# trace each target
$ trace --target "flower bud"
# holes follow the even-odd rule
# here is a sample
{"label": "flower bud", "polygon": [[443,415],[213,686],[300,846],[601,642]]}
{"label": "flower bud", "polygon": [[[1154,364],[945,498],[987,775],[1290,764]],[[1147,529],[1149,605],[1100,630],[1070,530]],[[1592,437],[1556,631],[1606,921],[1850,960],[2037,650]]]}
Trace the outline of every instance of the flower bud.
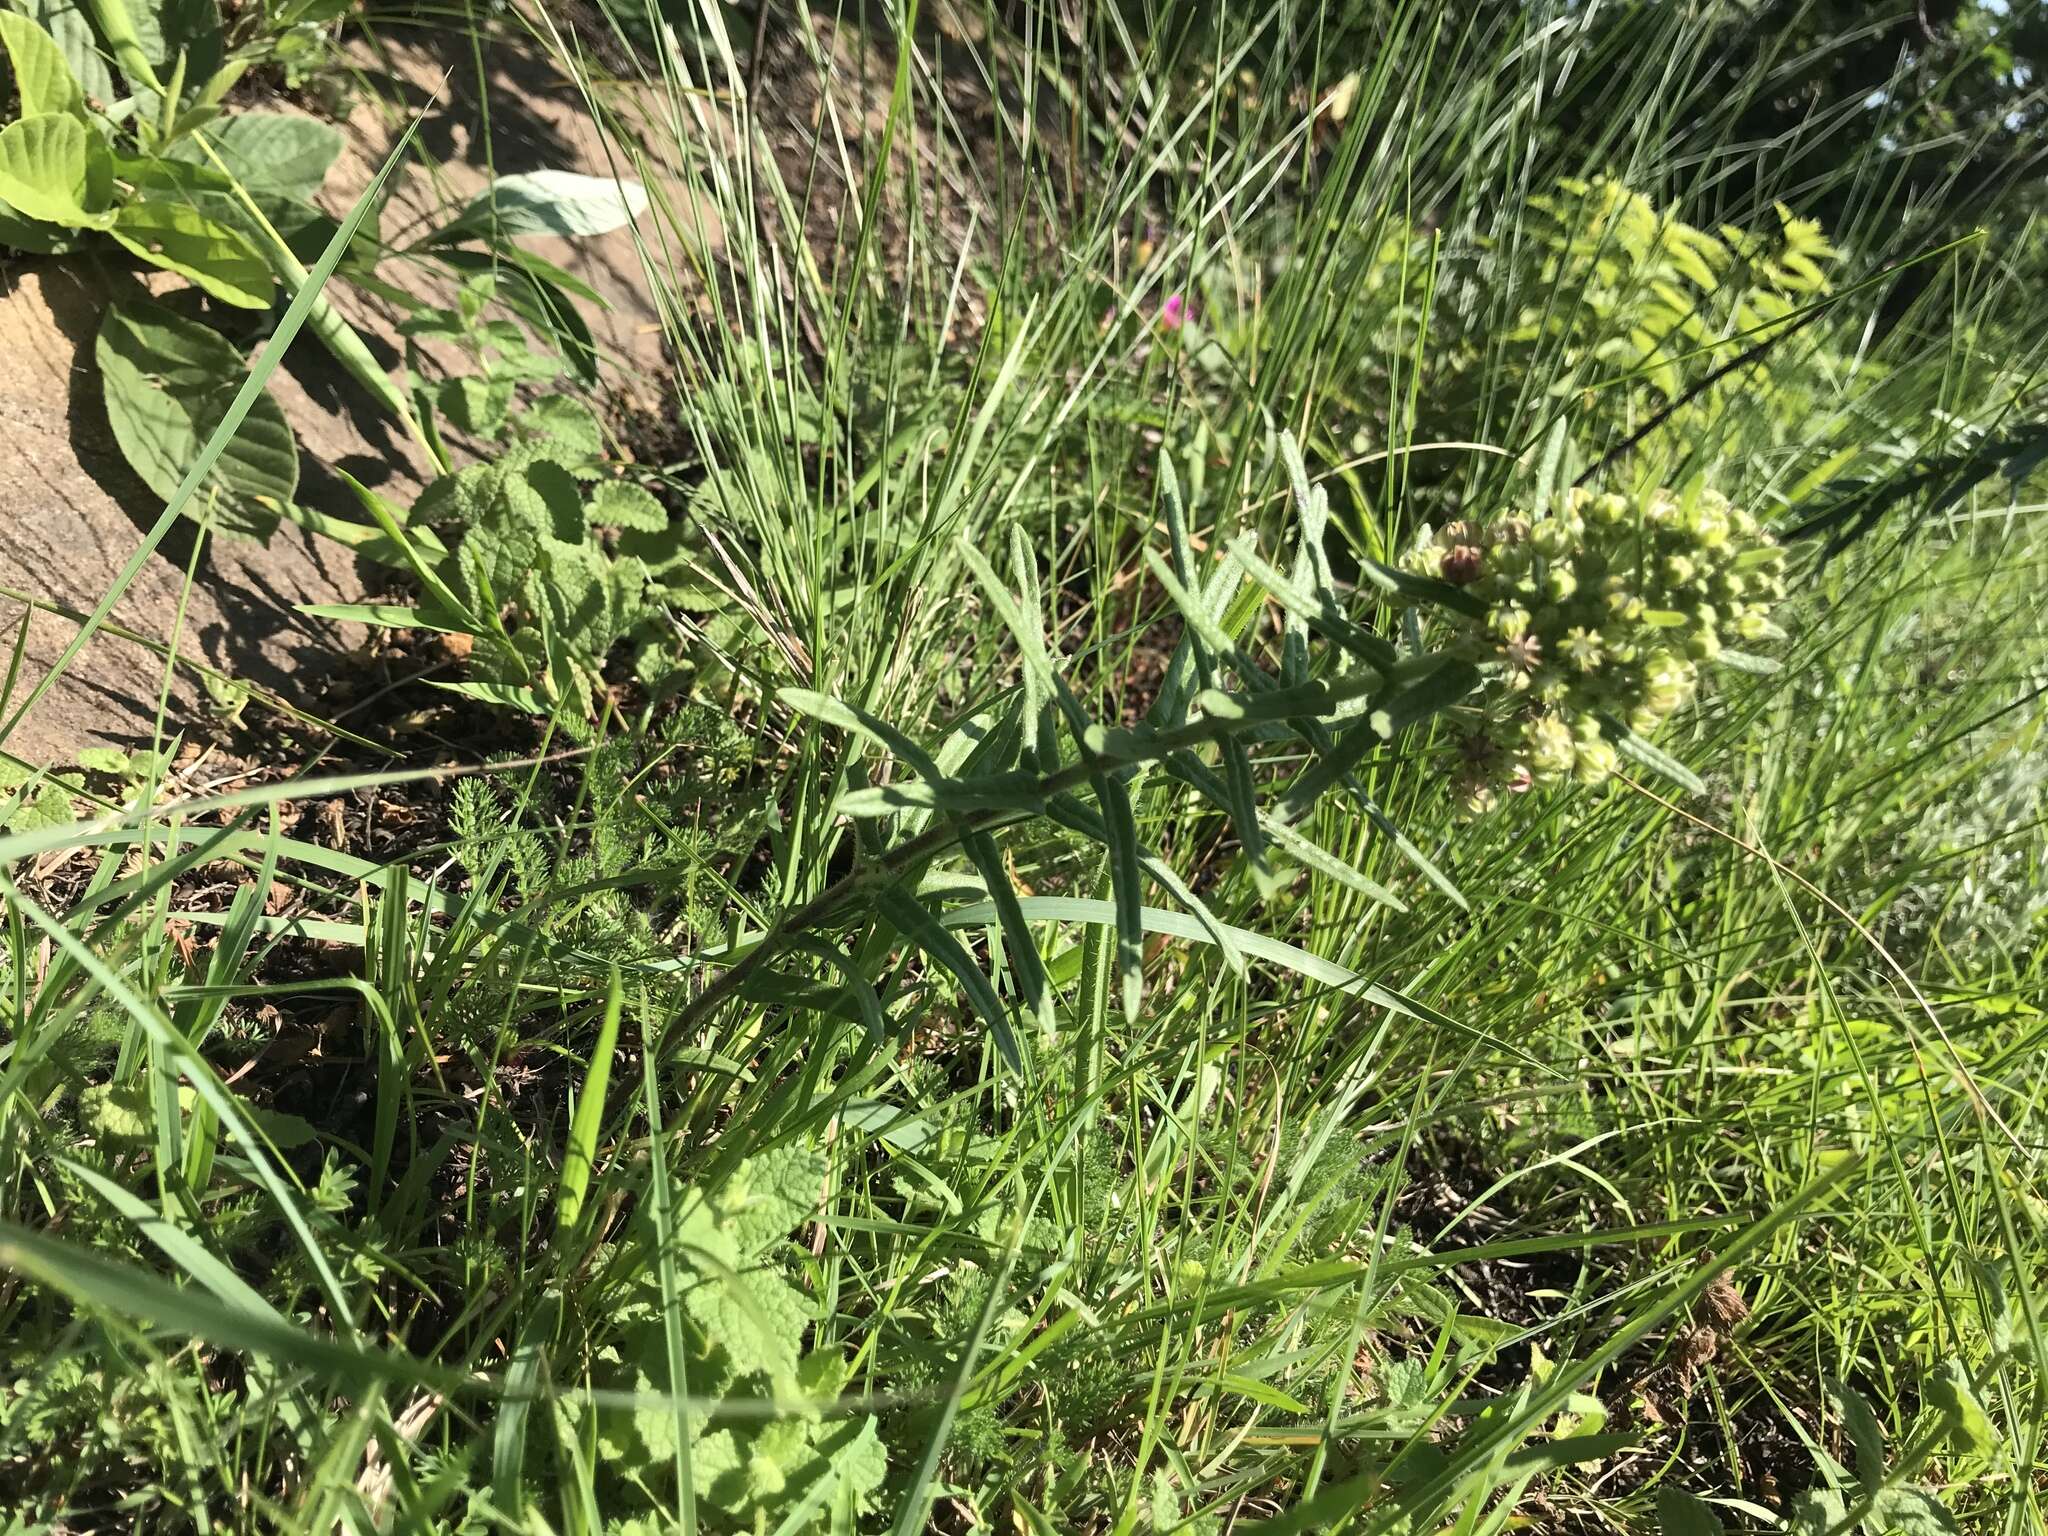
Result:
{"label": "flower bud", "polygon": [[1560,716],[1545,713],[1530,721],[1523,732],[1526,760],[1536,780],[1541,782],[1553,781],[1572,771],[1577,756],[1571,729]]}
{"label": "flower bud", "polygon": [[1573,775],[1580,784],[1588,786],[1596,785],[1606,780],[1619,765],[1619,756],[1614,747],[1602,738],[1579,744]]}
{"label": "flower bud", "polygon": [[1534,549],[1547,560],[1556,561],[1565,559],[1572,553],[1574,545],[1570,530],[1561,519],[1544,519],[1534,525],[1530,541]]}
{"label": "flower bud", "polygon": [[1481,551],[1477,546],[1469,544],[1457,544],[1441,555],[1440,573],[1441,579],[1453,585],[1463,586],[1471,583],[1479,577],[1482,565]]}

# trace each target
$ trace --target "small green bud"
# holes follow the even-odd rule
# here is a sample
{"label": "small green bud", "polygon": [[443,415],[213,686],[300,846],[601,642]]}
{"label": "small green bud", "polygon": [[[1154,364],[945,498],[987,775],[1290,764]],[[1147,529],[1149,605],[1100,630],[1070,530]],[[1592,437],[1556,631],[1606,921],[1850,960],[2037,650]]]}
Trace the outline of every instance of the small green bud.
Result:
{"label": "small green bud", "polygon": [[1563,560],[1573,552],[1575,542],[1568,527],[1562,519],[1544,519],[1534,526],[1530,541],[1536,552],[1551,561]]}
{"label": "small green bud", "polygon": [[1578,747],[1574,776],[1581,785],[1592,786],[1605,781],[1619,765],[1619,757],[1613,746],[1601,738],[1582,743]]}
{"label": "small green bud", "polygon": [[1576,748],[1570,727],[1558,716],[1546,713],[1531,721],[1524,731],[1528,766],[1538,782],[1553,781],[1571,772],[1576,762]]}
{"label": "small green bud", "polygon": [[1527,609],[1517,605],[1510,605],[1496,608],[1490,612],[1487,618],[1488,627],[1505,642],[1515,642],[1529,633],[1533,617]]}

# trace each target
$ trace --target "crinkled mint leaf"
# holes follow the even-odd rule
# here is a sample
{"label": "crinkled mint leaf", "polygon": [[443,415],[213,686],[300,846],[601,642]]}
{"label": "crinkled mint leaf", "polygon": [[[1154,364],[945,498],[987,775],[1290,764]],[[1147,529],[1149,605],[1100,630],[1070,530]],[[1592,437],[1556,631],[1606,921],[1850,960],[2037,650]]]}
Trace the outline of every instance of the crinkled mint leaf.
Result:
{"label": "crinkled mint leaf", "polygon": [[822,1155],[795,1145],[775,1149],[744,1160],[717,1193],[716,1202],[720,1217],[730,1228],[742,1253],[759,1254],[816,1213],[827,1169]]}
{"label": "crinkled mint leaf", "polygon": [[549,440],[559,451],[579,460],[595,459],[602,454],[604,445],[603,428],[594,412],[582,402],[566,395],[548,395],[537,400],[520,415],[517,424],[523,434]]}
{"label": "crinkled mint leaf", "polygon": [[643,487],[623,480],[606,480],[594,487],[590,495],[587,513],[590,522],[597,525],[654,533],[666,530],[669,515],[660,501]]}

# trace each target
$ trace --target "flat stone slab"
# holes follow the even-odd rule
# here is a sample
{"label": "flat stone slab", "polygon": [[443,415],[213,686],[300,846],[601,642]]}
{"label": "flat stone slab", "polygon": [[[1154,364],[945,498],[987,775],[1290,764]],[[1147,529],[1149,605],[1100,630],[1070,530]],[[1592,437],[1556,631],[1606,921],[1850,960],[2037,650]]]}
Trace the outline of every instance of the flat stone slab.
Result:
{"label": "flat stone slab", "polygon": [[[99,602],[163,508],[120,458],[101,406],[92,342],[111,284],[86,264],[32,260],[0,262],[0,632],[9,638],[29,612],[21,664],[7,715],[38,685],[79,627],[36,603],[87,613]],[[343,213],[371,178],[411,112],[425,106],[423,149],[382,218],[386,240],[401,244],[486,186],[481,106],[489,91],[492,157],[500,174],[546,167],[608,176],[613,166],[573,87],[541,62],[499,46],[485,52],[486,80],[477,81],[467,38],[431,34],[371,53],[364,42],[353,45],[379,93],[357,99],[343,125],[348,144],[322,192],[330,211]],[[117,625],[240,678],[300,707],[311,707],[319,679],[363,639],[359,628],[307,619],[297,605],[359,601],[382,581],[343,548],[285,524],[265,546],[242,538],[207,538],[186,589],[197,529],[178,526],[148,559],[112,614]],[[302,504],[359,522],[360,511],[332,469],[342,468],[404,506],[428,477],[424,453],[302,332],[268,386],[300,438]],[[102,630],[0,747],[32,764],[72,762],[81,747],[146,743],[153,729],[166,666],[160,653]],[[662,336],[631,230],[591,239],[522,241],[602,294],[610,307],[587,317],[624,382],[662,378]],[[395,307],[338,283],[328,293],[384,361],[395,367],[401,356]],[[196,679],[172,678],[166,715],[171,731],[203,724],[209,709]],[[379,275],[409,282],[406,264],[392,260]],[[181,281],[151,277],[152,290],[175,295]]]}
{"label": "flat stone slab", "polygon": [[[78,270],[47,264],[0,278],[0,562],[0,623],[11,646],[25,609],[30,613],[9,716],[42,679],[80,629],[71,619],[23,602],[24,598],[86,614],[99,603],[163,507],[124,464],[107,424],[91,353],[106,292]],[[266,546],[242,539],[208,539],[198,549],[195,525],[174,528],[142,568],[112,613],[113,624],[167,645],[272,692],[300,693],[304,669],[338,656],[357,641],[340,627],[305,618],[294,605],[343,600],[361,590],[348,551],[286,526]],[[0,747],[33,763],[70,761],[81,747],[146,743],[153,729],[166,666],[162,654],[103,629]],[[204,693],[185,672],[173,673],[167,717],[171,729],[205,715]],[[185,574],[197,552],[189,593]],[[302,454],[319,451],[302,437]]]}

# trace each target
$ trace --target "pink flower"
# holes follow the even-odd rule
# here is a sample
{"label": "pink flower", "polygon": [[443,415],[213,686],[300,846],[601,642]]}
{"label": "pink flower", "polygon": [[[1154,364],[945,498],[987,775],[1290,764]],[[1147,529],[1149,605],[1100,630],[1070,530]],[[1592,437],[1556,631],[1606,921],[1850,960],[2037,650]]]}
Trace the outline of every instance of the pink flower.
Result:
{"label": "pink flower", "polygon": [[1165,299],[1159,314],[1159,324],[1162,329],[1169,332],[1178,330],[1185,321],[1185,298],[1179,293],[1174,293]]}

